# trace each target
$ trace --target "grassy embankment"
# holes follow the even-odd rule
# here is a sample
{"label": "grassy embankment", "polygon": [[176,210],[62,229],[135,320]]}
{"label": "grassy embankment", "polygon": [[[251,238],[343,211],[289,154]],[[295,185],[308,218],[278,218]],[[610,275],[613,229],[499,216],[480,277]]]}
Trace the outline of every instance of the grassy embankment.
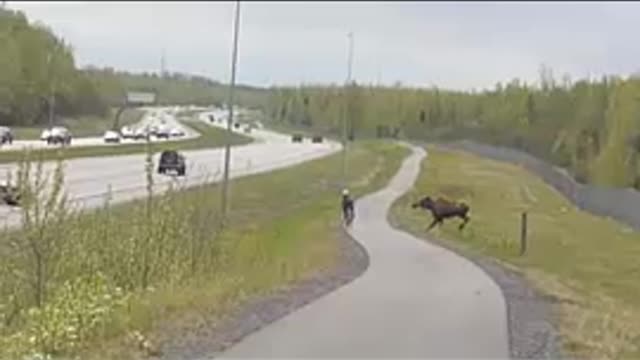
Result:
{"label": "grassy embankment", "polygon": [[[462,233],[457,230],[458,220],[448,220],[442,228],[433,230],[431,236],[471,255],[482,255],[497,259],[502,264],[521,273],[543,292],[553,299],[564,347],[568,354],[580,358],[592,358],[607,359],[640,357],[637,346],[640,338],[640,284],[637,278],[640,254],[640,234],[615,221],[591,215],[576,208],[561,195],[534,175],[519,167],[460,152],[451,152],[430,148],[415,188],[394,204],[391,217],[396,225],[419,236],[425,236],[425,230],[431,220],[430,214],[410,209],[410,202],[425,193],[468,202],[471,207],[471,221]],[[529,219],[528,254],[519,257],[520,215],[527,210]]]}
{"label": "grassy embankment", "polygon": [[[208,185],[119,205],[113,205],[81,215],[66,215],[52,207],[49,225],[41,225],[35,220],[20,231],[3,235],[19,252],[6,256],[0,267],[0,318],[13,317],[4,328],[0,327],[0,354],[4,351],[11,357],[11,350],[34,349],[63,356],[80,353],[83,359],[129,359],[140,355],[138,347],[127,340],[129,334],[141,333],[155,346],[154,341],[163,335],[157,330],[168,326],[185,330],[196,328],[204,321],[212,321],[251,298],[303,278],[336,262],[339,242],[344,235],[340,229],[339,194],[341,154],[334,155],[290,168],[234,180],[232,188],[230,216],[223,232],[217,228],[220,191],[218,185]],[[370,142],[354,145],[349,154],[349,183],[355,194],[360,195],[382,187],[397,170],[407,150],[392,144]],[[38,311],[26,311],[35,308],[39,300],[41,305]],[[45,276],[37,269],[49,269]]]}

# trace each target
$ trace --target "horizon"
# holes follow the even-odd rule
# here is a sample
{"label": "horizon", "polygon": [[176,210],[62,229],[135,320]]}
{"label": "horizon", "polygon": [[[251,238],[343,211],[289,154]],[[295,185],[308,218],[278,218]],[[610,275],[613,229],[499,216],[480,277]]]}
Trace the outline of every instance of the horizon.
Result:
{"label": "horizon", "polygon": [[[413,3],[369,2],[313,3],[249,2],[242,5],[237,83],[252,87],[343,86],[347,70],[347,32],[354,32],[354,56],[353,79],[360,85],[392,87],[397,83],[414,88],[437,88],[455,91],[488,90],[516,79],[531,85],[537,82],[541,65],[550,67],[559,81],[566,73],[574,80],[614,75],[624,77],[636,72],[635,59],[640,58],[640,52],[619,41],[640,17],[640,5],[624,3],[547,3],[455,2]],[[99,2],[27,2],[7,1],[7,8],[22,11],[32,22],[42,22],[72,45],[78,67],[94,66],[136,73],[158,73],[163,55],[167,71],[206,77],[225,85],[229,82],[233,3],[169,2],[152,3],[148,2],[117,3]],[[118,18],[117,26],[113,26],[113,18]]]}

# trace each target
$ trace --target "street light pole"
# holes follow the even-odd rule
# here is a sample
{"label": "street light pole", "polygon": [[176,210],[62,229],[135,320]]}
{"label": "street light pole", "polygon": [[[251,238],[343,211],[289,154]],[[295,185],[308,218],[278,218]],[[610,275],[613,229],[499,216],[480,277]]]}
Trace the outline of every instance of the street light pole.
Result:
{"label": "street light pole", "polygon": [[353,33],[349,32],[347,36],[349,40],[348,59],[348,65],[347,78],[345,86],[345,97],[346,99],[344,109],[342,139],[343,144],[342,157],[342,178],[343,188],[347,186],[347,132],[348,110],[348,106],[350,102],[350,91],[352,71],[353,51]]}
{"label": "street light pole", "polygon": [[53,66],[53,55],[50,51],[47,60],[49,68],[49,73],[51,84],[50,83],[49,106],[49,112],[48,116],[49,128],[50,130],[53,126],[53,122],[55,113],[55,91],[56,91]]}
{"label": "street light pole", "polygon": [[224,167],[222,189],[221,212],[223,222],[226,218],[228,208],[229,186],[229,177],[230,155],[232,128],[234,110],[234,95],[236,75],[237,56],[238,48],[238,39],[240,15],[240,1],[236,2],[233,40],[232,61],[231,77],[228,101],[229,112],[227,126],[227,135],[225,147]]}

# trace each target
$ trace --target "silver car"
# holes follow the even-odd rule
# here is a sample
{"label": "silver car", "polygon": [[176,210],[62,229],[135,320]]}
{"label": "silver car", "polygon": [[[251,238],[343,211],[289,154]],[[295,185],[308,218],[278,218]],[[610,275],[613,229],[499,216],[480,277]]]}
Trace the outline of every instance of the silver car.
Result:
{"label": "silver car", "polygon": [[50,129],[48,136],[46,140],[48,144],[62,144],[67,145],[71,144],[72,134],[67,128],[63,127],[54,127]]}

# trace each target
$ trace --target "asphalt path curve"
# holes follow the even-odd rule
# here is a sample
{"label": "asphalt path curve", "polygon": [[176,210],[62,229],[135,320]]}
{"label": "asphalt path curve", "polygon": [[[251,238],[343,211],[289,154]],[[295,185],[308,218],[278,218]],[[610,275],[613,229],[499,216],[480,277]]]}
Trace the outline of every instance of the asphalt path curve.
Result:
{"label": "asphalt path curve", "polygon": [[406,159],[398,173],[383,190],[358,200],[356,204],[356,219],[347,232],[367,249],[371,264],[363,275],[347,285],[248,336],[221,354],[221,358],[457,358],[509,359],[508,333],[506,305],[500,289],[488,275],[469,261],[449,251],[392,228],[387,221],[387,213],[392,202],[412,186],[419,173],[420,163],[426,153],[420,148],[413,147],[413,154]]}
{"label": "asphalt path curve", "polygon": [[[146,192],[145,153],[119,156],[69,159],[65,163],[65,190],[69,198],[75,205],[83,208],[100,206],[104,203],[109,187],[111,191],[111,198],[113,203],[125,201],[145,196]],[[244,134],[255,138],[254,142],[232,148],[230,160],[230,178],[266,172],[298,164],[332,154],[340,150],[342,145],[331,141],[314,144],[310,142],[292,143],[290,137],[267,130],[255,130],[248,134]],[[224,157],[224,148],[182,151],[187,160],[187,174],[183,177],[157,174],[155,167],[153,176],[154,190],[157,194],[172,183],[188,186],[221,181]],[[15,226],[19,224],[21,217],[19,208],[2,205],[0,209],[0,225]],[[5,180],[9,172],[15,173],[17,164],[1,164],[0,169],[0,181]],[[56,163],[46,162],[43,167],[46,174],[51,175]],[[157,164],[159,155],[155,153],[153,161]],[[201,117],[206,118],[206,112]]]}

